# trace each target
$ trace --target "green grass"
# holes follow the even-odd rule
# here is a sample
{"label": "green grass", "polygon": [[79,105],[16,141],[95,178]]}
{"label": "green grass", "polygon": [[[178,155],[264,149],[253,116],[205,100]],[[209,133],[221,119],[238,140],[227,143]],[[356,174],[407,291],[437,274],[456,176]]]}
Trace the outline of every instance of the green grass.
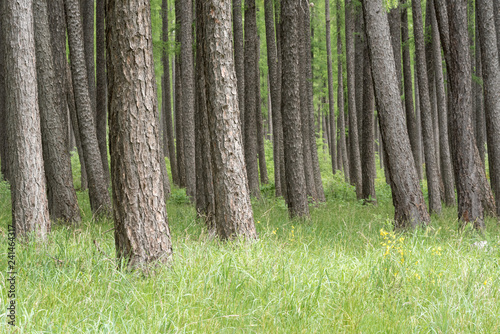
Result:
{"label": "green grass", "polygon": [[[84,220],[80,226],[71,227],[56,223],[47,244],[16,243],[17,276],[17,333],[332,333],[341,332],[364,333],[417,333],[426,332],[449,333],[500,333],[500,229],[496,221],[487,220],[487,232],[483,235],[469,229],[458,231],[455,208],[445,208],[439,217],[433,217],[431,227],[402,235],[384,234],[392,229],[393,210],[388,187],[379,174],[377,181],[378,207],[363,205],[356,200],[352,187],[344,183],[342,174],[332,175],[320,153],[327,203],[311,207],[311,220],[303,222],[290,220],[283,200],[273,198],[273,185],[264,186],[262,199],[252,201],[259,241],[249,244],[211,242],[202,224],[196,220],[193,207],[185,203],[185,192],[175,189],[167,207],[175,255],[171,267],[159,268],[149,277],[120,270],[114,258],[114,242],[111,221],[92,221],[86,192],[78,194]],[[5,313],[7,301],[6,284],[7,250],[6,230],[10,220],[10,194],[6,183],[0,183],[0,311],[0,332],[7,332]],[[478,249],[471,244],[481,240],[489,241],[486,249]],[[269,174],[272,179],[272,162]]]}

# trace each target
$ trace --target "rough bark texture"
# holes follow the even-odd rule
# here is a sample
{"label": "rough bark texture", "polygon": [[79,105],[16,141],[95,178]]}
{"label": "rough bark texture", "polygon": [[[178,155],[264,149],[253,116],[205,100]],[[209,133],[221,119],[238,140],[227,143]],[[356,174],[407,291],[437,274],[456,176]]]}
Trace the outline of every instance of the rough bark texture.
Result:
{"label": "rough bark texture", "polygon": [[260,58],[260,38],[257,38],[257,48],[255,64],[256,68],[256,83],[255,87],[256,105],[256,115],[257,137],[258,156],[259,170],[260,180],[261,184],[268,184],[269,182],[265,157],[264,135],[263,120],[261,105],[262,105],[261,95],[260,76],[260,68],[259,64]]}
{"label": "rough bark texture", "polygon": [[174,134],[173,132],[172,117],[170,80],[170,66],[168,50],[169,41],[168,20],[168,0],[162,0],[162,39],[164,46],[162,53],[163,72],[162,79],[162,108],[161,117],[163,124],[163,148],[164,156],[168,155],[170,162],[172,178],[174,183],[178,185],[178,174],[177,159],[175,151]]}
{"label": "rough bark texture", "polygon": [[45,241],[51,229],[48,209],[42,152],[42,141],[40,131],[40,120],[37,95],[36,63],[33,21],[33,9],[31,0],[20,0],[18,1],[8,1],[3,4],[3,29],[5,65],[5,83],[7,119],[7,127],[11,165],[10,183],[11,187],[12,215],[12,222],[17,236],[24,236],[31,234]]}
{"label": "rough bark texture", "polygon": [[426,172],[429,198],[429,209],[431,213],[441,213],[441,204],[439,184],[439,178],[433,130],[432,114],[427,72],[423,27],[423,22],[421,10],[420,0],[412,0],[414,37],[415,41],[416,65],[421,108],[422,126],[422,130],[424,146]]}
{"label": "rough bark texture", "polygon": [[172,255],[172,248],[163,191],[161,166],[164,162],[159,137],[159,127],[156,106],[156,98],[150,6],[148,0],[131,0],[126,4],[113,0],[108,0],[106,5],[106,33],[108,60],[110,148],[115,224],[115,244],[118,258],[127,258],[129,269],[141,268],[154,261],[167,262]]}
{"label": "rough bark texture", "polygon": [[59,107],[61,103],[61,91],[55,80],[56,73],[54,68],[47,8],[47,0],[34,0],[33,4],[35,31],[36,62],[39,105],[45,175],[47,183],[47,195],[50,217],[54,220],[60,219],[67,222],[79,222],[81,219],[76,194],[73,184],[70,156],[67,147],[67,123],[66,112]]}
{"label": "rough bark texture", "polygon": [[493,1],[494,15],[495,25],[496,29],[497,43],[498,52],[500,55],[500,38],[497,36],[500,36],[500,2],[498,1]]}
{"label": "rough bark texture", "polygon": [[205,2],[203,9],[205,21],[205,71],[207,95],[207,106],[210,134],[212,139],[211,146],[212,162],[214,174],[215,218],[217,233],[220,239],[232,239],[240,236],[249,239],[256,239],[257,235],[254,223],[250,199],[250,193],[246,176],[241,127],[240,128],[237,88],[237,82],[232,51],[231,26],[231,2],[227,0],[220,1],[210,0]]}
{"label": "rough bark texture", "polygon": [[195,152],[194,101],[195,101],[194,86],[193,57],[192,43],[193,39],[192,32],[192,0],[182,0],[180,8],[181,12],[180,21],[181,63],[182,87],[182,111],[183,145],[185,164],[186,193],[193,202],[196,194]]}
{"label": "rough bark texture", "polygon": [[[174,106],[175,114],[175,124],[176,146],[177,158],[178,180],[178,187],[186,187],[186,174],[184,150],[182,111],[182,78],[180,68],[181,60],[178,54],[176,54],[175,59],[175,69],[174,73],[175,77],[175,84],[174,82],[175,90],[174,94],[175,96],[175,102]],[[178,39],[178,32],[175,37]]]}
{"label": "rough bark texture", "polygon": [[313,83],[312,60],[311,34],[312,34],[310,23],[310,14],[309,5],[305,4],[302,6],[302,10],[304,17],[304,25],[305,55],[306,87],[307,97],[307,103],[309,131],[309,142],[311,155],[312,171],[316,193],[316,199],[321,202],[326,201],[323,186],[319,164],[318,151],[316,141],[315,120],[314,115],[313,92]]}
{"label": "rough bark texture", "polygon": [[244,150],[248,182],[251,194],[256,197],[260,196],[258,167],[257,154],[257,135],[256,110],[257,106],[255,85],[257,85],[256,64],[257,42],[257,33],[256,10],[255,0],[247,0],[245,3],[245,19],[244,23],[245,35],[245,50],[244,55],[245,65],[244,78],[245,86],[244,131]]}
{"label": "rough bark texture", "polygon": [[475,122],[473,125],[475,130],[474,132],[479,155],[484,166],[485,162],[485,134],[486,130],[484,104],[483,84],[482,83],[483,78],[482,71],[481,50],[479,34],[479,30],[477,25],[478,21],[477,15],[480,10],[476,10],[475,52],[475,64],[476,62],[475,70],[476,80],[473,81],[473,85],[475,86],[475,111],[474,109],[475,117],[474,116]]}
{"label": "rough bark texture", "polygon": [[69,46],[70,52],[73,87],[82,147],[88,179],[89,193],[91,208],[94,213],[101,213],[107,215],[111,212],[111,203],[104,175],[102,162],[100,156],[94,120],[89,93],[83,41],[83,35],[81,22],[79,5],[77,0],[65,0],[66,19],[67,25]]}
{"label": "rough bark texture", "polygon": [[94,50],[94,0],[80,0],[80,10],[82,23],[84,50],[87,73],[88,87],[94,118],[96,115],[96,94],[95,73]]}
{"label": "rough bark texture", "polygon": [[5,86],[5,77],[4,48],[5,43],[4,38],[2,23],[3,19],[0,19],[0,170],[1,174],[0,179],[7,180],[8,182],[9,176],[9,168],[10,164],[9,159],[9,148],[7,130],[7,112],[5,99],[6,95]]}
{"label": "rough bark texture", "polygon": [[[267,58],[269,74],[269,78],[271,97],[272,123],[273,133],[273,148],[274,170],[276,197],[282,196],[281,173],[281,169],[280,149],[283,145],[283,132],[281,110],[281,93],[279,89],[280,79],[279,81],[278,63],[278,59],[275,36],[274,19],[274,15],[273,0],[265,0],[265,17],[266,31],[267,53]],[[236,43],[235,45],[235,53],[236,51]]]}
{"label": "rough bark texture", "polygon": [[499,56],[493,11],[493,0],[477,0],[479,36],[481,47],[482,66],[484,87],[484,102],[486,118],[488,156],[491,184],[496,200],[497,215],[500,215],[500,116],[500,73]]}
{"label": "rough bark texture", "polygon": [[376,176],[376,171],[374,145],[375,140],[374,133],[374,113],[375,105],[374,100],[373,81],[371,71],[371,67],[368,55],[368,45],[365,41],[365,55],[366,55],[364,67],[363,104],[363,113],[361,145],[362,173],[362,198],[367,202],[376,204],[375,180]]}
{"label": "rough bark texture", "polygon": [[425,203],[415,168],[408,135],[404,121],[404,114],[400,97],[394,57],[391,51],[391,45],[388,20],[381,1],[375,0],[365,0],[363,4],[366,31],[369,48],[369,54],[371,63],[376,100],[382,135],[386,149],[391,178],[391,184],[395,214],[396,228],[413,228],[423,223],[427,223],[430,219],[426,209]]}
{"label": "rough bark texture", "polygon": [[309,211],[306,193],[306,185],[304,175],[304,171],[301,128],[301,119],[299,107],[299,64],[298,39],[299,35],[298,26],[298,4],[293,0],[282,0],[281,9],[281,27],[282,77],[282,109],[284,142],[286,179],[287,183],[289,212],[291,216],[309,216]]}
{"label": "rough bark texture", "polygon": [[238,99],[240,112],[240,121],[242,130],[244,131],[245,99],[245,75],[244,40],[243,24],[242,11],[242,0],[233,0],[233,23],[234,45],[234,53],[235,65],[237,80]]}
{"label": "rough bark texture", "polygon": [[346,0],[345,14],[346,36],[346,48],[348,101],[349,127],[349,132],[350,164],[353,164],[351,177],[351,183],[355,185],[357,198],[360,199],[362,196],[362,184],[361,165],[359,145],[357,122],[355,90],[355,65],[354,42],[354,4],[352,0]]}
{"label": "rough bark texture", "polygon": [[[363,80],[364,70],[365,51],[364,42],[365,38],[364,33],[364,21],[361,8],[356,2],[354,8],[354,16],[355,24],[354,41],[355,59],[354,63],[355,83],[356,112],[357,124],[357,128],[359,140],[360,151],[361,153],[361,146],[363,111],[363,94],[364,78]],[[351,163],[351,167],[355,166]]]}
{"label": "rough bark texture", "polygon": [[441,45],[438,27],[434,7],[433,0],[428,0],[431,24],[432,44],[432,52],[435,77],[437,106],[439,129],[438,137],[439,141],[440,154],[441,170],[442,179],[444,184],[444,205],[451,206],[455,205],[455,190],[450,149],[449,145],[448,124],[448,112],[447,97],[445,91],[441,52]]}
{"label": "rough bark texture", "polygon": [[96,131],[100,154],[103,167],[106,184],[110,185],[110,177],[108,160],[107,137],[107,107],[106,103],[107,85],[106,77],[105,32],[105,0],[97,0],[96,17],[96,98],[95,102],[96,114]]}
{"label": "rough bark texture", "polygon": [[337,163],[335,146],[336,144],[336,135],[331,134],[336,134],[335,127],[334,95],[333,78],[332,58],[331,43],[331,29],[330,6],[330,0],[325,0],[325,17],[326,37],[327,59],[328,83],[328,95],[329,117],[329,132],[331,161],[332,165],[332,171],[335,175],[337,168]]}
{"label": "rough bark texture", "polygon": [[403,52],[402,57],[403,63],[404,85],[404,96],[406,116],[406,123],[413,155],[416,166],[419,179],[422,179],[422,174],[421,147],[417,130],[416,118],[413,101],[413,94],[412,75],[409,36],[408,21],[408,9],[406,6],[406,0],[401,0],[402,5],[401,20],[401,33]]}
{"label": "rough bark texture", "polygon": [[342,43],[341,26],[342,28],[342,18],[341,1],[337,0],[336,6],[337,12],[337,45],[338,67],[338,88],[337,93],[338,115],[338,120],[339,126],[337,127],[338,131],[338,139],[339,147],[338,151],[340,156],[339,163],[342,165],[344,173],[345,181],[349,183],[350,175],[349,161],[347,153],[347,146],[345,132],[345,118],[343,74],[342,57],[343,52]]}
{"label": "rough bark texture", "polygon": [[400,94],[403,94],[402,76],[401,45],[401,10],[399,6],[398,6],[389,10],[388,17],[390,30],[392,50],[393,50],[395,60],[396,70],[398,81],[398,86],[400,90]]}

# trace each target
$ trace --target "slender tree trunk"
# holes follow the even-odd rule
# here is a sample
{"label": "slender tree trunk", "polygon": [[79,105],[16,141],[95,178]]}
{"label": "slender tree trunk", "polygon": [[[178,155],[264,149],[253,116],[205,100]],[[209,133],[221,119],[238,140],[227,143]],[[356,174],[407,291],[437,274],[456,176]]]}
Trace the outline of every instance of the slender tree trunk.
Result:
{"label": "slender tree trunk", "polygon": [[332,166],[332,171],[335,175],[337,167],[335,135],[335,122],[334,99],[333,74],[332,61],[331,41],[331,37],[330,30],[331,32],[330,5],[330,0],[325,0],[325,15],[326,21],[325,25],[326,29],[326,37],[327,59],[328,83],[328,92],[329,114],[329,127],[330,150]]}
{"label": "slender tree trunk", "polygon": [[257,85],[256,60],[257,46],[257,33],[256,10],[255,0],[247,0],[245,3],[245,19],[244,23],[245,35],[245,52],[244,56],[245,62],[244,80],[245,84],[245,94],[244,111],[245,123],[244,121],[245,146],[244,150],[248,181],[251,195],[258,197],[260,196],[258,167],[257,154],[258,152],[256,115],[257,103],[255,94],[256,92],[255,86]]}
{"label": "slender tree trunk", "polygon": [[[149,2],[145,0],[132,0],[123,4],[108,0],[106,8],[106,21],[108,62],[110,145],[115,227],[115,243],[118,257],[127,259],[129,269],[140,268],[146,270],[145,266],[152,262],[168,262],[172,255],[172,248],[163,191],[161,166],[164,162],[160,143],[157,110],[153,53],[151,20]],[[130,59],[134,59],[131,66]]]}
{"label": "slender tree trunk", "polygon": [[2,19],[0,17],[0,174],[1,172],[0,180],[2,179],[8,181],[9,177],[9,157],[7,129],[7,125],[6,121],[7,117],[7,112],[5,100],[6,95],[5,86],[4,46],[5,44],[3,33],[2,23]]}
{"label": "slender tree trunk", "polygon": [[66,111],[62,113],[60,96],[61,90],[54,79],[56,75],[51,47],[51,42],[47,8],[47,0],[35,0],[33,4],[35,32],[35,41],[38,95],[43,152],[43,158],[47,188],[48,207],[51,218],[55,220],[61,219],[67,222],[79,222],[81,219],[76,194],[73,184],[70,156],[67,147],[67,126]]}
{"label": "slender tree trunk", "polygon": [[299,34],[298,19],[299,21],[298,4],[293,0],[282,0],[281,10],[282,66],[282,108],[286,178],[287,182],[289,212],[292,217],[297,216],[309,216],[309,211],[306,193],[306,182],[305,184],[301,128],[301,119],[299,107],[300,96],[299,91],[299,61],[300,57],[298,48]]}
{"label": "slender tree trunk", "polygon": [[491,184],[496,200],[497,215],[500,215],[500,116],[500,75],[499,54],[497,44],[497,39],[495,27],[493,1],[491,0],[477,0],[479,36],[481,47],[482,66],[484,82],[484,100],[486,119],[488,156]]}
{"label": "slender tree trunk", "polygon": [[180,7],[180,25],[181,59],[182,89],[182,122],[183,146],[185,162],[185,171],[186,193],[194,203],[196,192],[195,154],[195,140],[194,117],[194,111],[195,105],[193,61],[192,40],[193,42],[192,31],[192,0],[182,0]]}
{"label": "slender tree trunk", "polygon": [[261,184],[269,184],[265,155],[264,136],[263,119],[261,106],[262,106],[261,96],[260,77],[260,68],[259,64],[260,58],[260,39],[257,35],[257,48],[255,64],[256,68],[255,70],[256,74],[255,97],[256,95],[256,114],[257,136],[258,157],[260,180]]}
{"label": "slender tree trunk", "polygon": [[37,86],[35,45],[33,23],[33,9],[31,0],[20,0],[3,2],[2,19],[4,47],[5,81],[7,120],[7,131],[9,147],[11,173],[9,178],[11,189],[12,213],[12,224],[15,229],[16,236],[25,236],[32,234],[45,242],[51,229],[51,223],[49,217],[42,152],[42,140],[40,132],[40,118],[37,100]]}
{"label": "slender tree trunk", "polygon": [[[210,0],[203,7],[205,22],[205,71],[208,102],[207,107],[210,132],[212,140],[211,150],[214,175],[215,213],[215,220],[219,239],[231,239],[241,236],[247,239],[257,239],[250,199],[250,191],[246,177],[242,140],[242,130],[240,126],[237,94],[226,94],[227,91],[237,91],[237,82],[232,50],[231,27],[231,2],[227,0],[220,1]],[[233,136],[226,136],[230,132]]]}
{"label": "slender tree trunk", "polygon": [[[364,89],[363,91],[364,81],[363,77],[364,73],[365,47],[364,42],[365,38],[364,33],[364,21],[361,8],[356,5],[355,3],[354,8],[355,33],[354,31],[354,47],[355,55],[354,60],[355,88],[356,108],[357,130],[359,139],[360,153],[362,145],[361,143],[362,131],[363,109],[363,97]],[[350,167],[354,167],[353,163]]]}
{"label": "slender tree trunk", "polygon": [[179,180],[177,163],[177,159],[175,151],[174,136],[172,122],[171,94],[170,85],[170,66],[168,50],[169,42],[168,15],[168,0],[162,0],[162,39],[164,46],[162,53],[163,72],[162,79],[162,113],[161,111],[163,126],[163,147],[164,155],[169,157],[173,182],[179,185]]}
{"label": "slender tree trunk", "polygon": [[349,128],[350,164],[353,164],[351,176],[351,180],[356,188],[356,195],[359,200],[362,196],[362,186],[361,165],[359,145],[357,122],[355,90],[355,71],[354,36],[354,5],[353,0],[346,0],[345,11],[346,37],[346,52],[347,68],[348,102]]}
{"label": "slender tree trunk", "polygon": [[420,2],[420,0],[412,0],[413,18],[413,22],[416,56],[416,65],[418,81],[419,94],[421,106],[422,128],[424,143],[425,162],[429,199],[429,208],[430,212],[439,214],[441,211],[441,206],[438,169],[437,165],[436,154],[433,132],[432,114],[427,73],[427,69],[423,29],[423,23]]}
{"label": "slender tree trunk", "polygon": [[107,92],[106,71],[105,40],[105,0],[97,0],[96,17],[96,80],[96,98],[95,102],[96,114],[96,128],[100,154],[103,167],[106,184],[110,185],[110,176],[108,160],[107,137],[107,113],[106,96]]}
{"label": "slender tree trunk", "polygon": [[245,110],[245,58],[243,22],[242,13],[242,0],[233,0],[233,23],[234,45],[234,51],[235,65],[237,80],[237,86],[238,100],[240,112],[240,123],[244,132]]}
{"label": "slender tree trunk", "polygon": [[338,120],[339,124],[338,128],[339,136],[339,147],[338,151],[340,155],[342,164],[346,183],[349,182],[350,176],[349,159],[348,159],[346,138],[345,133],[344,89],[343,80],[343,75],[342,56],[343,52],[341,31],[342,23],[342,14],[341,1],[337,0],[336,6],[337,12],[337,44],[338,66],[338,88],[337,93],[338,115]]}
{"label": "slender tree trunk", "polygon": [[111,208],[111,203],[104,175],[102,162],[100,156],[94,120],[88,86],[87,72],[84,53],[83,36],[78,0],[65,0],[66,17],[71,63],[71,67],[73,83],[79,130],[80,130],[82,148],[85,159],[85,165],[87,173],[91,208],[94,213],[109,215]]}
{"label": "slender tree trunk", "polygon": [[485,162],[485,134],[486,130],[485,119],[484,100],[482,80],[483,80],[482,69],[482,64],[481,57],[482,55],[480,43],[479,30],[477,26],[479,20],[477,16],[479,11],[480,10],[476,10],[476,20],[475,43],[475,61],[476,65],[475,67],[477,80],[474,80],[473,84],[475,87],[475,111],[474,109],[475,117],[475,137],[479,155],[484,166]]}
{"label": "slender tree trunk", "polygon": [[96,94],[95,73],[94,50],[94,12],[95,8],[94,4],[95,0],[80,0],[80,9],[82,24],[84,49],[88,83],[88,87],[91,103],[91,105],[94,117],[96,120]]}
{"label": "slender tree trunk", "polygon": [[[181,65],[182,59],[178,52],[175,56],[175,83],[174,85],[175,89],[174,96],[175,120],[176,142],[179,182],[179,187],[186,187],[186,167],[184,149],[183,123],[183,119],[182,112],[183,114],[182,104],[183,98],[182,96],[183,92],[182,87],[183,87],[181,71]],[[181,14],[181,1],[177,0],[175,3],[176,29],[175,31],[176,43],[178,46],[180,43],[180,28],[181,22],[180,18]]]}
{"label": "slender tree trunk", "polygon": [[282,196],[281,172],[282,168],[281,163],[281,149],[283,145],[283,133],[281,111],[281,93],[279,87],[280,84],[278,68],[278,58],[275,37],[273,0],[265,0],[265,17],[266,31],[267,55],[269,74],[269,78],[271,97],[272,122],[273,126],[273,152],[275,176],[276,197]]}
{"label": "slender tree trunk", "polygon": [[391,45],[388,20],[381,2],[377,0],[365,0],[363,4],[364,17],[369,49],[377,107],[379,113],[381,128],[381,133],[386,147],[391,179],[391,184],[395,214],[396,228],[414,228],[421,224],[426,224],[430,219],[425,207],[425,203],[418,179],[410,146],[409,138],[404,121],[404,114],[400,98],[397,75],[393,53],[391,51]]}

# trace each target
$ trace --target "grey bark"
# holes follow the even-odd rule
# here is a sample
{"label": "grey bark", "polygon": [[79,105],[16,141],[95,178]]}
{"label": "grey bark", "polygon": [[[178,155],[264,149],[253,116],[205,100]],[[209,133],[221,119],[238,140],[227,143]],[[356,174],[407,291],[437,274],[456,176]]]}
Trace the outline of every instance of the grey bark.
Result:
{"label": "grey bark", "polygon": [[245,111],[245,75],[244,40],[243,24],[242,11],[242,0],[233,0],[233,23],[234,45],[234,51],[235,65],[237,80],[238,100],[240,112],[240,122],[243,130],[245,129],[244,125]]}
{"label": "grey bark", "polygon": [[334,95],[333,78],[332,58],[331,43],[331,35],[330,33],[331,29],[330,6],[330,0],[325,0],[325,17],[326,37],[327,59],[328,83],[328,99],[329,115],[326,117],[329,117],[329,125],[330,153],[331,157],[332,169],[333,174],[335,174],[337,169],[336,146],[336,135],[331,134],[336,134],[335,123]]}
{"label": "grey bark", "polygon": [[269,184],[266,162],[265,157],[264,135],[265,136],[263,125],[262,106],[261,94],[260,79],[260,67],[259,63],[260,59],[260,39],[261,38],[257,37],[257,48],[255,64],[256,68],[255,70],[256,76],[255,94],[256,100],[256,115],[257,137],[257,141],[259,170],[260,180],[261,184]]}
{"label": "grey bark", "polygon": [[336,6],[337,12],[337,38],[338,72],[338,88],[337,93],[338,115],[338,120],[339,126],[337,127],[339,135],[338,136],[339,147],[338,151],[340,156],[339,165],[342,160],[341,166],[342,165],[344,173],[345,181],[349,183],[350,176],[349,159],[348,159],[346,138],[345,133],[345,117],[343,76],[342,55],[343,55],[342,40],[341,30],[342,18],[341,1],[337,0]]}

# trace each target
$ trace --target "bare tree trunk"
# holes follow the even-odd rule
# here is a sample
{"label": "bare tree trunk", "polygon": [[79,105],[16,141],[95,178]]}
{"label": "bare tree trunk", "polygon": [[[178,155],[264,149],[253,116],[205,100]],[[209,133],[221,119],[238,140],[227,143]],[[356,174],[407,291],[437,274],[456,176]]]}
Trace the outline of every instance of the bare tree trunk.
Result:
{"label": "bare tree trunk", "polygon": [[[179,53],[176,53],[175,58],[175,82],[174,87],[175,89],[174,96],[175,124],[176,138],[177,163],[179,179],[179,187],[186,187],[186,167],[184,149],[183,122],[183,113],[182,104],[183,99],[182,94],[183,94],[182,87],[183,87],[181,71],[181,65],[182,59]],[[176,28],[175,32],[176,44],[180,45],[180,33],[181,1],[177,0],[175,4]]]}
{"label": "bare tree trunk", "polygon": [[240,121],[243,132],[246,126],[244,126],[245,118],[245,66],[244,49],[244,33],[243,29],[242,6],[242,0],[233,0],[233,22],[234,44],[234,51],[235,65],[237,80],[237,86],[238,100],[240,112]]}
{"label": "bare tree trunk", "polygon": [[94,214],[100,214],[109,215],[111,211],[111,203],[104,175],[102,162],[100,156],[95,124],[90,100],[84,50],[82,25],[81,25],[79,5],[77,0],[65,0],[66,18],[70,53],[74,95],[83,153],[85,158],[85,165],[88,179],[89,193],[91,207]]}
{"label": "bare tree trunk", "polygon": [[259,64],[260,58],[260,39],[257,35],[257,48],[255,64],[256,68],[255,70],[256,76],[255,94],[256,100],[256,115],[257,137],[258,158],[260,179],[261,184],[269,184],[265,155],[264,136],[263,119],[261,106],[262,106],[261,96],[260,77],[260,68]]}
{"label": "bare tree trunk", "polygon": [[3,2],[2,20],[4,47],[5,83],[7,119],[6,119],[10,158],[10,178],[12,209],[12,224],[15,229],[16,236],[25,236],[32,234],[45,242],[51,229],[51,223],[49,217],[42,152],[42,140],[40,130],[40,118],[37,100],[36,62],[33,20],[33,9],[31,0],[20,0]]}
{"label": "bare tree trunk", "polygon": [[474,80],[473,84],[475,87],[475,111],[474,109],[475,117],[475,124],[473,124],[475,129],[475,137],[479,155],[484,166],[485,163],[485,134],[486,130],[485,121],[485,115],[483,95],[483,86],[479,81],[483,81],[482,68],[482,64],[481,57],[482,55],[480,43],[479,30],[477,26],[479,20],[477,16],[479,11],[476,9],[476,21],[475,44],[475,61],[476,65],[475,67],[477,80]]}
{"label": "bare tree trunk", "polygon": [[73,184],[70,156],[67,147],[67,113],[60,108],[61,102],[61,89],[55,80],[56,75],[51,47],[51,41],[47,8],[47,0],[35,0],[33,4],[35,32],[35,39],[38,97],[40,112],[40,117],[45,175],[47,183],[47,195],[50,217],[55,220],[61,219],[67,222],[80,222],[81,220],[76,193]]}
{"label": "bare tree trunk", "polygon": [[428,223],[430,219],[425,207],[425,203],[418,179],[412,154],[407,130],[404,121],[404,114],[399,94],[397,75],[393,53],[391,51],[391,45],[388,20],[381,2],[377,0],[367,0],[362,3],[363,7],[372,70],[376,101],[380,119],[381,131],[387,153],[395,211],[396,228],[414,228],[419,225]]}
{"label": "bare tree trunk", "polygon": [[[210,132],[212,140],[211,150],[214,175],[215,213],[215,220],[219,239],[231,239],[241,236],[247,239],[257,239],[257,234],[255,228],[250,199],[250,192],[246,175],[242,139],[242,133],[239,121],[239,112],[237,94],[226,94],[227,91],[237,91],[237,82],[232,51],[231,26],[231,0],[218,1],[210,0],[203,7],[205,22],[205,36],[203,40],[206,44],[204,48],[206,52],[205,63],[205,75],[207,82],[206,87],[208,100],[207,107]],[[226,136],[230,132],[233,136]]]}
{"label": "bare tree trunk", "polygon": [[336,6],[337,12],[337,44],[338,66],[338,88],[337,92],[338,118],[339,126],[337,127],[339,134],[339,147],[338,151],[340,156],[339,165],[341,160],[346,182],[349,182],[350,176],[349,159],[348,159],[346,138],[345,133],[344,89],[343,82],[343,75],[342,56],[343,52],[342,43],[341,26],[342,22],[341,7],[341,1],[337,0]]}
{"label": "bare tree trunk", "polygon": [[326,37],[327,59],[328,81],[328,93],[329,115],[329,126],[328,128],[329,132],[331,161],[332,163],[332,171],[334,175],[336,173],[337,165],[335,142],[335,125],[334,97],[333,76],[332,59],[331,42],[331,38],[330,33],[331,29],[330,8],[330,0],[325,0],[325,16],[326,20],[325,24],[326,28]]}
{"label": "bare tree trunk", "polygon": [[[3,33],[4,29],[2,25],[4,20],[0,17],[0,168],[1,176],[3,176],[3,180],[9,181],[10,172],[9,168],[11,163],[10,161],[9,144],[8,140],[7,111],[5,83],[5,76],[6,72],[4,55],[5,53],[5,47],[6,43],[4,34]],[[3,13],[3,8],[0,9]],[[2,179],[0,176],[0,180]]]}

